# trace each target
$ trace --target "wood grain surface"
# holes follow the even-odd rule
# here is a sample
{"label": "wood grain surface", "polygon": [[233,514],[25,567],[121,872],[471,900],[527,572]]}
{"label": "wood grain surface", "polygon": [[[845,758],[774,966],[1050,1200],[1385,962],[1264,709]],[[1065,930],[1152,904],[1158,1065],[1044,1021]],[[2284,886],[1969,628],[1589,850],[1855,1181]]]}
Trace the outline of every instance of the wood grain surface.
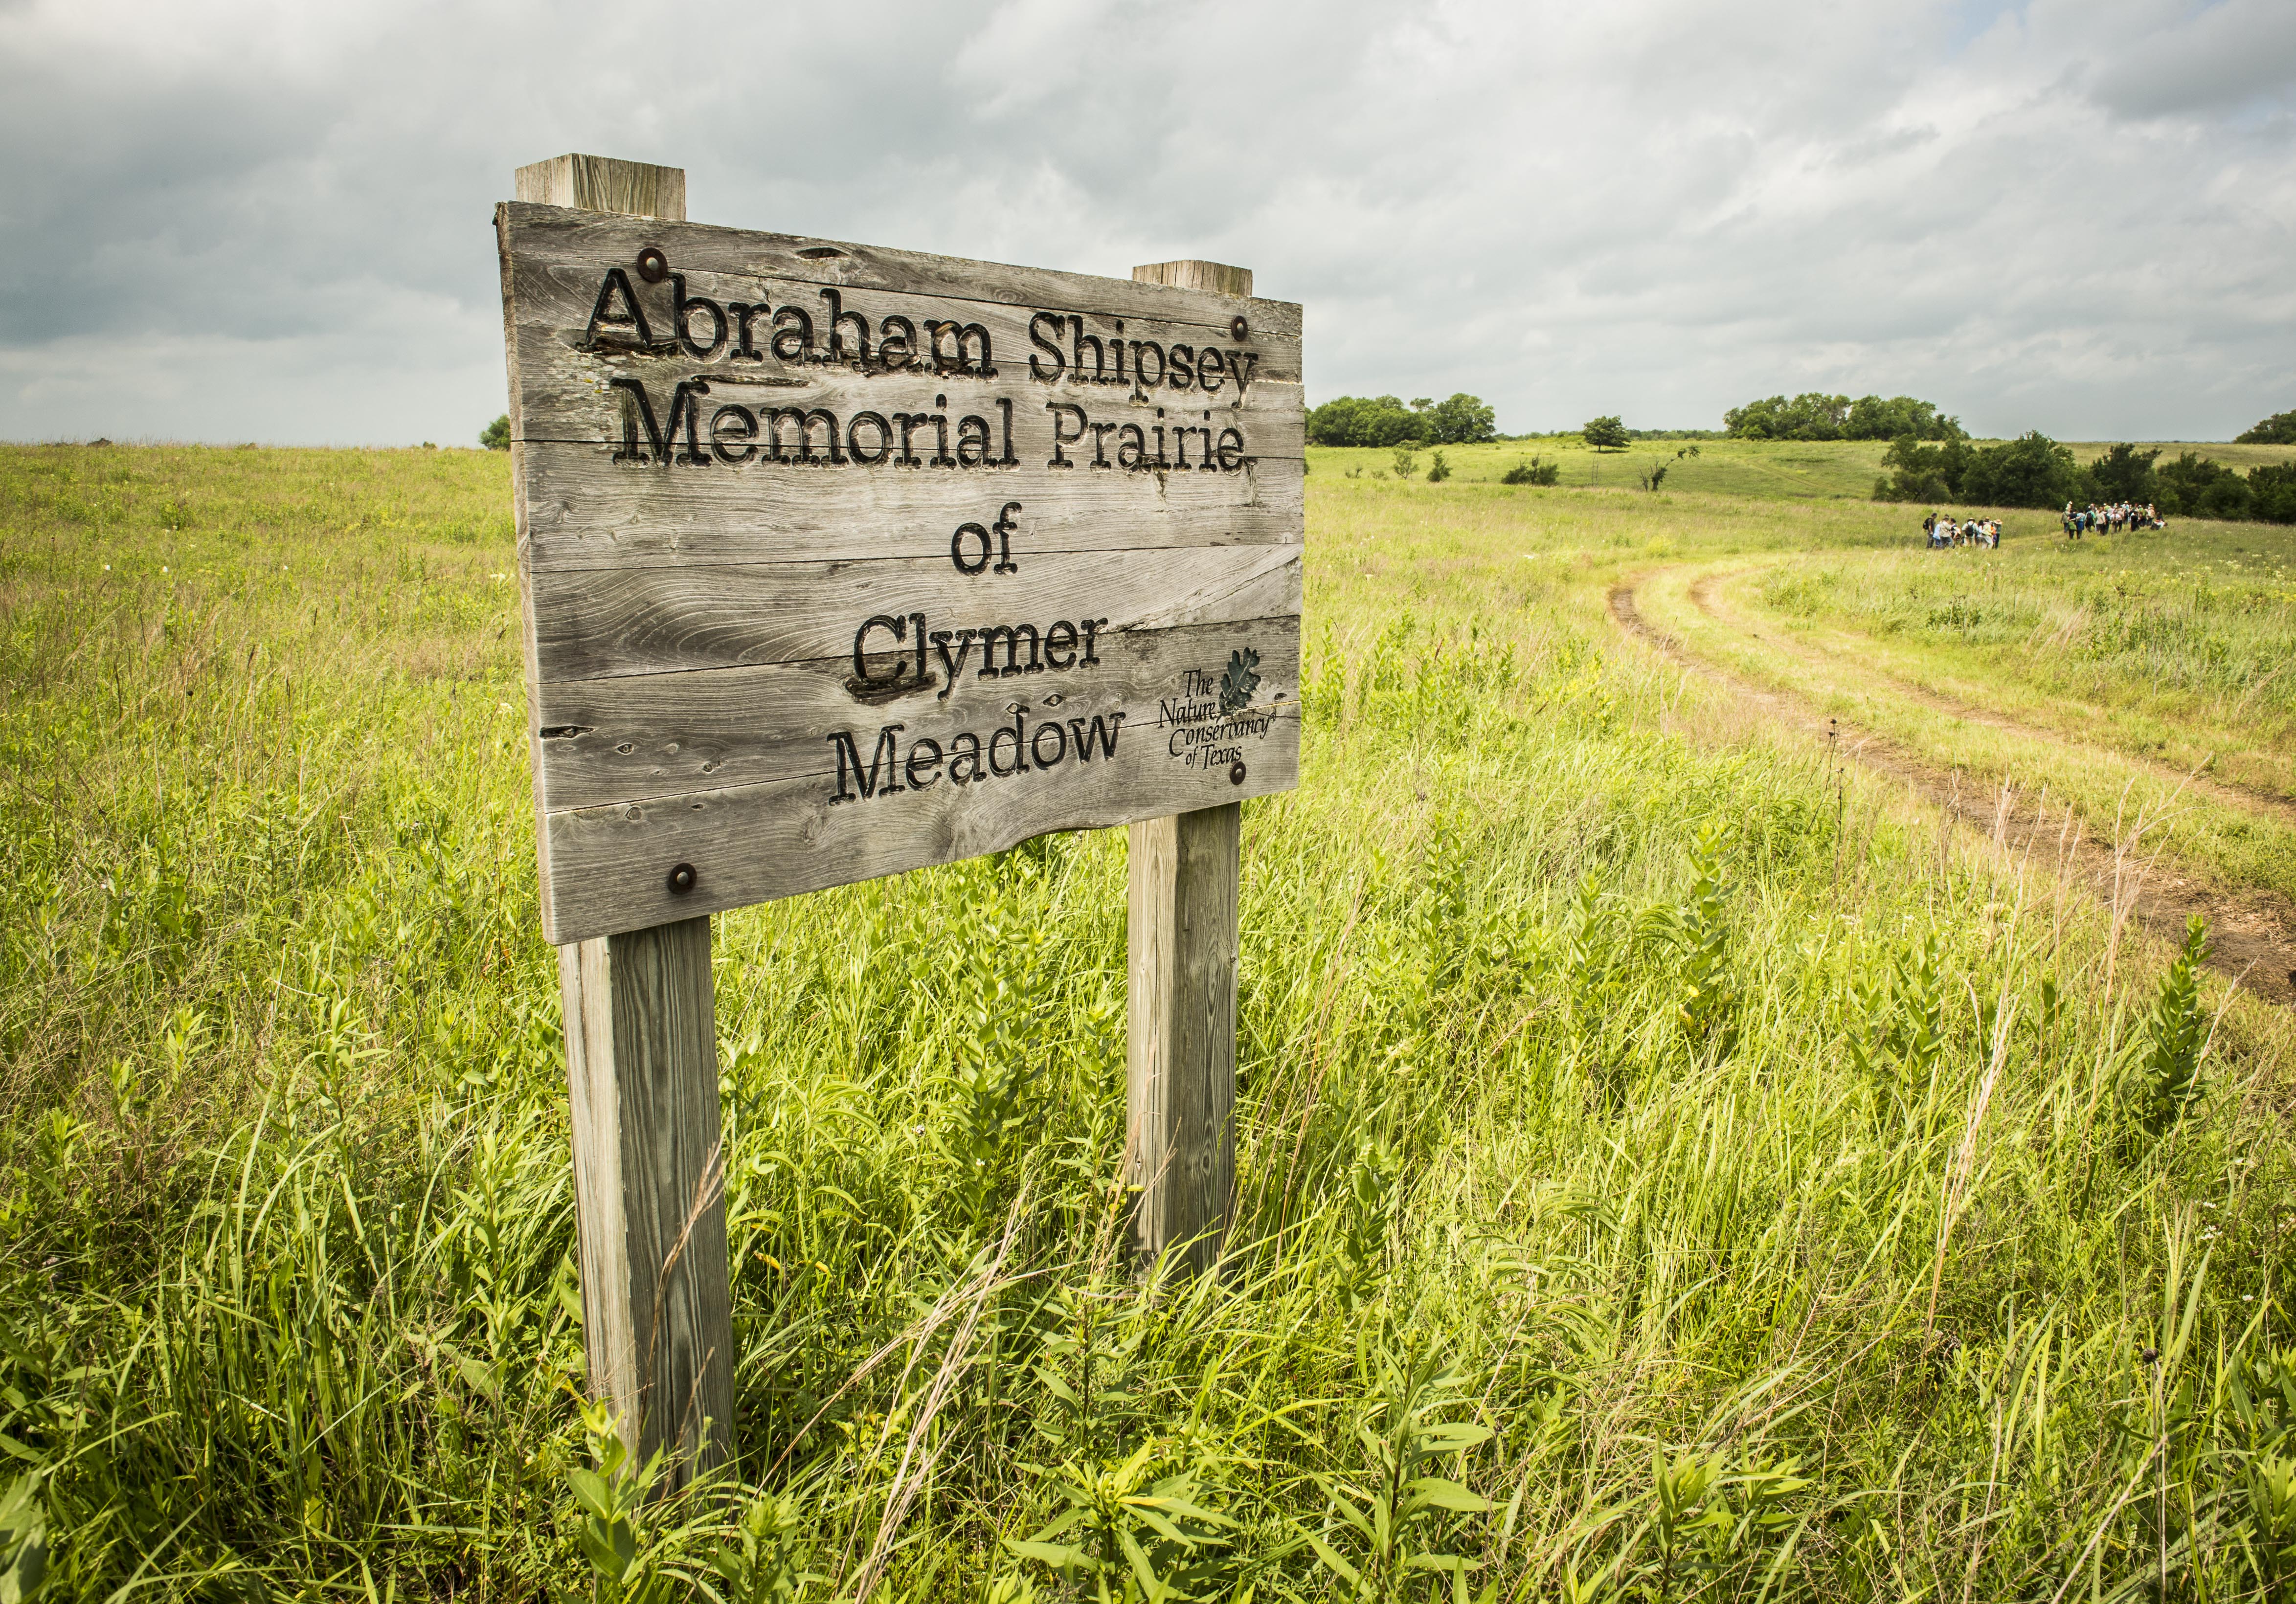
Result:
{"label": "wood grain surface", "polygon": [[1036,716],[1084,717],[1123,712],[1128,737],[1163,742],[1164,707],[1192,667],[1218,675],[1239,648],[1259,653],[1253,705],[1265,710],[1298,703],[1299,621],[1295,615],[1123,634],[1101,645],[1102,666],[1085,683],[1056,673],[985,680],[968,671],[945,700],[936,683],[863,703],[852,695],[850,661],[840,659],[548,683],[538,687],[536,708],[546,749],[545,807],[551,812],[650,801],[690,792],[835,775],[834,732],[872,732],[896,721],[925,736],[936,730],[981,729],[1006,720],[1015,702],[1037,708]]}
{"label": "wood grain surface", "polygon": [[586,1346],[593,1395],[611,1401],[641,1462],[666,1448],[665,1494],[728,1457],[734,1422],[733,1359],[709,920],[698,918],[562,946],[561,970],[566,1023]]}
{"label": "wood grain surface", "polygon": [[819,287],[907,293],[978,307],[1019,307],[1128,319],[1159,320],[1224,335],[1239,315],[1256,338],[1297,346],[1302,330],[1297,303],[1235,298],[1210,290],[962,258],[814,238],[518,202],[502,205],[498,218],[521,258],[521,272],[576,266],[591,269],[578,312],[586,322],[597,288],[596,269],[633,266],[640,250],[650,246],[663,251],[670,270],[687,274],[692,287],[704,273]]}
{"label": "wood grain surface", "polygon": [[611,445],[516,443],[524,563],[533,573],[714,561],[803,561],[903,556],[944,556],[958,524],[991,521],[1010,501],[1021,503],[1029,542],[1046,551],[1103,551],[1191,545],[1300,543],[1304,524],[1304,465],[1297,459],[1260,457],[1237,475],[1004,470],[965,472],[889,469],[792,470],[773,474],[712,470],[673,474],[613,463]]}
{"label": "wood grain surface", "polygon": [[[649,568],[535,577],[536,671],[538,683],[814,660],[852,662],[857,634],[867,619],[889,617],[904,624],[922,613],[931,633],[1026,624],[1040,633],[1058,620],[1092,620],[1097,639],[1127,633],[1298,614],[1303,581],[1297,547],[1243,546],[1029,556],[1021,575],[966,577],[947,556],[825,564]],[[872,675],[895,674],[914,644],[898,645],[890,628],[868,634],[869,647],[890,664]],[[928,648],[928,674],[945,683],[947,675]],[[1090,666],[1080,664],[1068,672],[1089,679]]]}
{"label": "wood grain surface", "polygon": [[1232,803],[1135,822],[1129,827],[1128,925],[1128,1169],[1138,1192],[1134,1218],[1136,1248],[1145,1260],[1178,1249],[1192,1273],[1212,1270],[1222,1250],[1234,1181],[1233,1131],[1241,808]]}
{"label": "wood grain surface", "polygon": [[570,153],[519,168],[514,176],[517,200],[555,207],[632,214],[643,217],[682,221],[685,218],[685,176],[683,168]]}
{"label": "wood grain surface", "polygon": [[[722,1183],[709,920],[685,916],[676,921],[562,945],[559,948],[586,1349],[592,1395],[612,1404],[621,1435],[644,1461],[662,1452],[663,1469],[653,1494],[668,1497],[729,1458],[734,1425],[729,1273]],[[625,205],[683,217],[683,170],[570,155],[519,170],[520,192],[562,184],[583,205]]]}
{"label": "wood grain surface", "polygon": [[[849,321],[842,324],[847,363],[827,363],[829,304],[814,286],[718,282],[715,295],[684,274],[688,297],[723,306],[752,304],[742,298],[771,295],[774,306],[798,305],[812,331],[804,362],[775,356],[768,319],[747,319],[753,357],[741,352],[739,313],[722,320],[705,307],[688,315],[699,344],[726,347],[705,357],[675,343],[674,299],[631,285],[655,344],[645,349],[601,340],[595,348],[584,348],[597,286],[594,267],[583,284],[547,297],[546,322],[526,322],[529,303],[521,300],[516,334],[532,389],[512,426],[521,439],[594,440],[607,381],[620,377],[644,382],[667,402],[676,381],[700,376],[710,382],[712,406],[740,401],[754,406],[825,406],[845,415],[857,411],[933,411],[937,394],[955,411],[979,411],[997,395],[1010,395],[1038,422],[1047,402],[1076,402],[1128,421],[1152,421],[1158,406],[1174,418],[1255,425],[1296,418],[1302,402],[1297,342],[1270,350],[1258,335],[1233,343],[1226,332],[1175,322],[1110,319],[1084,325],[1081,332],[1102,342],[1124,340],[1126,380],[1085,348],[1095,382],[1077,381],[1074,313],[1063,316],[1057,337],[1038,311],[860,291],[840,306],[880,326],[888,315],[908,318],[922,348],[927,323],[956,318],[982,329],[993,373],[937,370],[920,348],[915,362],[895,372],[857,369],[858,332]],[[1158,347],[1147,372],[1136,369],[1131,348],[1136,342]],[[1031,323],[1057,348],[1050,353],[1030,340]],[[1221,370],[1207,372],[1208,352],[1220,352]],[[883,348],[873,331],[869,342],[873,356]],[[561,290],[556,277],[537,287]]]}
{"label": "wood grain surface", "polygon": [[1211,291],[1226,297],[1250,299],[1253,290],[1253,272],[1247,268],[1199,259],[1182,259],[1134,266],[1131,275],[1134,281]]}
{"label": "wood grain surface", "polygon": [[[1240,951],[1241,806],[1224,802],[1168,816],[1137,819],[1129,827],[1128,904],[1128,1166],[1136,1191],[1132,1223],[1136,1250],[1145,1264],[1177,1250],[1193,1274],[1215,1272],[1224,1249],[1234,1183],[1235,1020],[1236,971]],[[1198,258],[1136,266],[1134,278],[1242,298],[1251,294],[1250,270]]]}
{"label": "wood grain surface", "polygon": [[[545,924],[554,941],[578,940],[1004,847],[1041,831],[1106,825],[1262,795],[1296,784],[1305,416],[1298,307],[1249,298],[1243,271],[1200,262],[1160,265],[1162,282],[1105,278],[534,203],[581,193],[585,168],[561,161],[498,209]],[[972,782],[852,793],[890,724],[901,742],[991,739],[1004,721],[1032,721],[1051,750],[1096,717],[1121,734],[1091,764],[1073,757]],[[994,632],[1004,672],[984,677],[977,643]],[[995,571],[979,571],[991,527],[999,530]],[[644,175],[605,175],[635,195]]]}
{"label": "wood grain surface", "polygon": [[[547,815],[553,872],[545,893],[545,932],[554,942],[764,901],[1000,850],[1049,831],[1110,826],[1293,789],[1298,776],[1298,702],[1291,700],[1254,710],[1265,731],[1211,743],[1244,765],[1239,781],[1231,764],[1190,766],[1170,749],[1178,725],[1123,726],[1114,757],[1077,762],[1072,752],[1054,769],[957,785],[943,773],[928,787],[836,803],[833,776],[809,776],[595,807],[554,811]],[[896,738],[896,761],[905,763],[914,735],[947,742],[950,729],[895,718],[906,727]],[[882,724],[853,731],[862,761],[873,758]],[[693,888],[681,895],[669,888],[668,874],[682,863],[696,872]],[[1033,733],[1054,715],[1022,725]]]}

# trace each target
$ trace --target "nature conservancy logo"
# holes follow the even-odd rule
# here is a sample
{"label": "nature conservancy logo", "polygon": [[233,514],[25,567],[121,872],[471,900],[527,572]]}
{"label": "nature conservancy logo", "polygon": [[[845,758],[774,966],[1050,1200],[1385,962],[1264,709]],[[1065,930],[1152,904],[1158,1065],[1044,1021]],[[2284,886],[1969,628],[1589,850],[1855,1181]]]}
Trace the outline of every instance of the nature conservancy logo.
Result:
{"label": "nature conservancy logo", "polygon": [[1180,696],[1160,700],[1160,722],[1168,728],[1168,752],[1189,769],[1214,770],[1226,766],[1231,784],[1242,785],[1246,775],[1242,743],[1264,736],[1275,720],[1274,709],[1253,710],[1252,695],[1263,680],[1257,671],[1261,658],[1255,649],[1245,647],[1234,651],[1225,671],[1218,675],[1197,669],[1185,670]]}

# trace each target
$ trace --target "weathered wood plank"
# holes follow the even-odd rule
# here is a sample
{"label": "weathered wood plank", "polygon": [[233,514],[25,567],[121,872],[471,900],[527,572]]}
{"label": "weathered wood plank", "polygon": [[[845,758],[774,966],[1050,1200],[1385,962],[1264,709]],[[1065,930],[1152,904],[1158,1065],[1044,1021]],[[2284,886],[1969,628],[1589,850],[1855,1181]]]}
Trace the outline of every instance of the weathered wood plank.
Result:
{"label": "weathered wood plank", "polygon": [[[1024,385],[1045,399],[1103,403],[1145,397],[1170,406],[1237,410],[1283,405],[1269,391],[1301,383],[1299,342],[1180,320],[1111,315],[879,290],[843,290],[744,274],[675,271],[658,285],[627,273],[611,282],[610,318],[591,328],[606,269],[627,263],[519,261],[513,283],[521,357],[540,373],[578,377],[594,368],[667,388],[676,378],[697,376],[773,388],[821,382],[836,376],[858,381],[883,410],[914,405],[939,386],[958,396],[990,384]],[[532,413],[512,427],[526,438],[571,438],[550,413]],[[931,324],[955,320],[966,331],[961,352],[953,331],[934,335]]]}
{"label": "weathered wood plank", "polygon": [[1298,341],[1303,323],[1296,303],[1236,298],[1180,286],[946,257],[802,236],[661,221],[512,202],[498,210],[500,228],[520,254],[542,262],[562,261],[629,267],[647,246],[660,250],[676,272],[726,274],[852,291],[893,291],[947,299],[1189,323],[1223,332],[1238,315],[1245,317],[1250,336],[1270,342]]}
{"label": "weathered wood plank", "polygon": [[1239,945],[1240,805],[1231,803],[1132,822],[1128,840],[1128,1108],[1130,1174],[1138,1191],[1134,1218],[1136,1245],[1144,1260],[1185,1245],[1185,1268],[1201,1274],[1216,1265],[1223,1243],[1234,1185],[1235,976]]}
{"label": "weathered wood plank", "polygon": [[831,738],[840,730],[873,734],[886,723],[905,722],[914,732],[984,728],[1007,720],[1016,700],[1064,718],[1122,712],[1128,734],[1153,742],[1165,741],[1190,668],[1219,669],[1242,642],[1257,655],[1252,704],[1264,709],[1297,704],[1300,627],[1295,610],[1270,618],[1122,634],[1101,643],[1100,662],[1088,675],[1045,675],[984,680],[968,672],[946,700],[931,684],[864,704],[852,694],[850,661],[832,660],[546,683],[537,687],[533,713],[547,757],[542,806],[551,813],[812,776],[826,783],[837,767]]}
{"label": "weathered wood plank", "polygon": [[[538,575],[534,578],[537,683],[810,660],[842,660],[854,675],[857,645],[886,662],[867,677],[947,680],[951,672],[979,674],[981,653],[957,632],[1026,626],[1026,635],[1000,637],[1000,664],[1043,662],[1041,637],[1063,620],[1067,665],[1047,663],[1048,680],[1088,682],[1098,641],[1128,631],[1296,614],[1302,596],[1300,549],[1290,546],[1217,546],[1160,551],[1044,554],[1022,549],[1014,576],[962,574],[947,555],[843,563],[687,566]],[[919,617],[927,635],[949,632],[938,651],[915,637]]]}
{"label": "weathered wood plank", "polygon": [[[521,404],[511,424],[518,439],[636,448],[660,463],[652,434],[660,430],[678,469],[719,467],[751,472],[914,471],[938,461],[942,472],[953,470],[967,429],[979,427],[984,449],[972,447],[966,469],[1058,468],[1062,460],[1093,463],[1095,442],[1086,432],[1096,422],[1111,430],[1099,444],[1103,462],[1113,463],[1126,446],[1119,430],[1137,428],[1152,462],[1160,454],[1154,435],[1158,425],[1229,430],[1241,460],[1303,455],[1305,401],[1299,380],[1258,374],[1242,397],[1228,384],[1222,396],[1038,383],[999,357],[996,376],[912,371],[864,375],[837,366],[805,365],[781,375],[761,365],[703,366],[688,358],[583,351],[524,330],[521,335]],[[816,422],[809,444],[788,423],[779,432],[783,454],[775,456],[766,420],[780,413],[831,415],[837,427],[830,433]],[[946,419],[946,435],[932,422],[913,422],[905,438],[902,419]],[[699,398],[690,428],[684,384]],[[1186,469],[1200,465],[1203,456],[1192,441]]]}
{"label": "weathered wood plank", "polygon": [[[1152,284],[512,203],[497,210],[515,398],[512,411],[546,927],[562,941],[992,850],[1042,830],[1112,823],[1285,788],[1294,774],[1305,430],[1297,307],[1235,298],[1239,271],[1184,264]],[[1007,742],[1033,717],[1060,773],[1005,773],[908,797],[898,782],[855,796],[865,757],[908,741],[948,741]],[[1046,716],[1060,702],[1134,735],[1092,765],[1060,762],[1073,725]],[[970,631],[1002,641],[1005,667],[1042,672],[959,683]],[[960,573],[951,537],[998,531],[995,575]],[[1219,675],[1260,651],[1259,692],[1220,700]],[[1188,741],[1226,742],[1218,765],[1185,768]],[[1140,732],[1170,724],[1168,749],[1154,751]]]}
{"label": "weathered wood plank", "polygon": [[[1092,726],[1092,710],[1035,708],[1015,699],[1016,710],[969,731],[995,776],[961,784],[952,778],[962,741],[953,726],[899,716],[852,729],[856,762],[842,778],[848,800],[839,803],[840,774],[817,775],[546,814],[548,868],[542,889],[546,934],[560,943],[685,914],[735,907],[1003,849],[1046,831],[1099,827],[1290,790],[1298,782],[1297,699],[1189,722]],[[908,759],[931,740],[940,758],[909,782]],[[1032,744],[1029,771],[1013,773],[1016,735]],[[673,890],[673,872],[683,863],[694,872],[690,890]],[[1204,669],[1217,680],[1226,653],[1208,653]],[[874,767],[874,795],[861,796],[860,771]],[[1077,757],[1084,739],[1095,741],[1090,760]],[[1048,737],[1055,717],[1063,721],[1058,746]],[[1250,643],[1239,631],[1230,651]],[[1112,736],[1112,754],[1097,738]]]}
{"label": "weathered wood plank", "polygon": [[553,207],[629,214],[646,218],[683,221],[686,216],[685,171],[681,168],[578,154],[566,154],[517,168],[514,189],[518,200]]}
{"label": "weathered wood plank", "polygon": [[992,522],[1004,503],[1019,501],[1036,550],[1072,551],[1221,544],[1300,543],[1304,521],[1304,480],[1300,460],[1260,458],[1239,474],[1046,471],[1042,466],[969,472],[888,469],[663,470],[612,463],[608,446],[518,443],[515,471],[522,494],[526,561],[534,573],[686,562],[835,560],[946,554],[952,533],[962,522]]}
{"label": "weathered wood plank", "polygon": [[[728,1248],[725,1226],[709,919],[681,917],[678,921],[560,947],[586,1354],[593,1395],[611,1403],[623,1436],[644,1461],[664,1450],[665,1470],[655,1490],[667,1496],[728,1458],[734,1423]],[[589,204],[622,204],[683,217],[684,171],[566,156],[520,171],[520,187]],[[546,867],[543,764],[536,762],[537,833]],[[533,683],[531,591],[526,592],[529,679]],[[523,446],[513,441],[513,482],[523,486]],[[520,391],[515,342],[510,341],[511,394]]]}
{"label": "weathered wood plank", "polygon": [[733,1425],[732,1347],[709,920],[701,917],[562,946],[561,963],[570,1091],[586,1346],[593,1394],[611,1401],[641,1462],[668,1449],[667,1493],[728,1455]]}
{"label": "weathered wood plank", "polygon": [[1156,283],[1212,292],[1226,297],[1250,299],[1253,287],[1252,270],[1200,259],[1184,259],[1135,266],[1132,276],[1136,282]]}
{"label": "weathered wood plank", "polygon": [[[1130,825],[1128,879],[1128,1154],[1136,1191],[1133,1222],[1136,1245],[1144,1262],[1183,1248],[1190,1272],[1214,1270],[1224,1246],[1234,1177],[1235,975],[1239,952],[1241,804],[1199,805],[1168,817],[1138,819]],[[1251,289],[1250,270],[1197,259],[1136,266],[1135,278],[1244,297]]]}

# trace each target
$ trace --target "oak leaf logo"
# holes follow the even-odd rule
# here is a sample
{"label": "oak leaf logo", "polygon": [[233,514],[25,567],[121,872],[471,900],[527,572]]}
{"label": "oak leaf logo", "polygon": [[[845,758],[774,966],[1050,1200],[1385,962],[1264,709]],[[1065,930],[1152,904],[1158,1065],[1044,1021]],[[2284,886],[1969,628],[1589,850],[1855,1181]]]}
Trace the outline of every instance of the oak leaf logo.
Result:
{"label": "oak leaf logo", "polygon": [[1250,705],[1253,692],[1262,681],[1256,670],[1260,659],[1255,650],[1246,647],[1234,651],[1224,675],[1220,692],[1220,707],[1223,714],[1233,713]]}

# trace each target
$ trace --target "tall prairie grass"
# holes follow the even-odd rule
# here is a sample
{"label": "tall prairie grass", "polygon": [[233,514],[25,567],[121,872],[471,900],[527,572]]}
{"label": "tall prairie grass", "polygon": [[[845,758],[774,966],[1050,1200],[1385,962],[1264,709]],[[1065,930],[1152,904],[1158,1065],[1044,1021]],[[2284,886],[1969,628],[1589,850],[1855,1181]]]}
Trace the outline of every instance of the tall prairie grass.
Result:
{"label": "tall prairie grass", "polygon": [[[1959,837],[1817,758],[1743,736],[1598,631],[1583,594],[1522,561],[1535,523],[1590,519],[1632,542],[1701,538],[1566,490],[1521,501],[1314,480],[1303,786],[1246,810],[1235,1228],[1217,1283],[1143,1273],[1124,1247],[1121,832],[1045,838],[1005,855],[722,917],[716,953],[737,1334],[738,1462],[724,1485],[662,1504],[578,1392],[582,1372],[554,967],[538,935],[501,462],[472,454],[35,450],[0,453],[0,1442],[19,1479],[0,1509],[0,1562],[63,1597],[458,1599],[1777,1599],[2278,1597],[2296,1574],[2296,1346],[2279,1299],[2289,1254],[2288,1024],[2115,933],[2040,864]],[[1417,552],[1442,578],[1373,573]]]}
{"label": "tall prairie grass", "polygon": [[2202,524],[2198,528],[2104,537],[2103,551],[2091,544],[2035,542],[2005,553],[1911,552],[1884,562],[1824,563],[1774,571],[1762,588],[1763,602],[1783,614],[1830,620],[1880,635],[1954,650],[2045,694],[2112,702],[2247,730],[2250,745],[2285,749],[2296,732],[2296,537],[2276,528]]}

